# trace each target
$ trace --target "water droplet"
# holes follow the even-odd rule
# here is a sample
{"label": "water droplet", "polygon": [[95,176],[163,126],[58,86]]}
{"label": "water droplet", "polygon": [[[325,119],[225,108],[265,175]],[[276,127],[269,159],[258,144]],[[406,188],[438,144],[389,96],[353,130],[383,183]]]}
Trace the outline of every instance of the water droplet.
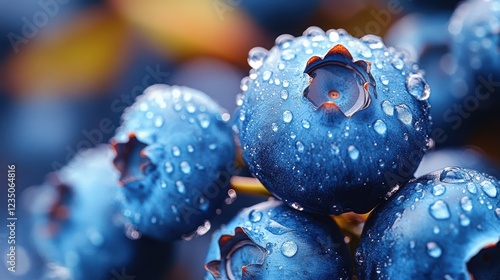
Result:
{"label": "water droplet", "polygon": [[446,202],[442,200],[439,200],[435,202],[429,207],[429,211],[432,216],[436,219],[442,220],[443,219],[448,219],[450,216],[450,214],[447,203]]}
{"label": "water droplet", "polygon": [[410,94],[416,98],[418,100],[425,100],[429,98],[430,94],[430,87],[425,81],[421,73],[412,73],[407,77],[406,84],[406,88]]}
{"label": "water droplet", "polygon": [[366,58],[368,58],[372,57],[372,53],[371,49],[367,47],[363,44],[359,44],[359,51],[360,55]]}
{"label": "water droplet", "polygon": [[336,156],[339,155],[340,150],[338,146],[337,145],[332,143],[331,146],[331,148],[332,154]]}
{"label": "water droplet", "polygon": [[297,141],[296,143],[296,147],[299,153],[302,153],[304,150],[304,146],[302,142],[301,141]]}
{"label": "water droplet", "polygon": [[152,216],[151,218],[151,222],[152,224],[156,224],[157,223],[157,219],[156,216]]}
{"label": "water droplet", "polygon": [[466,187],[468,191],[472,194],[476,194],[477,192],[477,188],[475,184],[471,182],[469,183],[467,183]]}
{"label": "water droplet", "polygon": [[413,117],[409,108],[406,104],[400,104],[395,107],[397,114],[398,119],[403,123],[406,125],[411,125]]}
{"label": "water droplet", "polygon": [[368,48],[374,49],[372,50],[384,48],[383,47],[384,45],[381,38],[378,36],[373,35],[369,34],[370,35],[366,35],[361,38],[362,41],[370,47]]}
{"label": "water droplet", "polygon": [[433,227],[433,233],[435,234],[439,234],[440,233],[440,229],[437,225]]}
{"label": "water droplet", "polygon": [[291,49],[287,49],[287,50],[282,51],[281,55],[281,59],[285,61],[289,61],[294,59],[296,56],[295,51]]}
{"label": "water droplet", "polygon": [[208,115],[206,114],[201,114],[197,116],[199,123],[202,128],[208,128],[210,125],[210,119]]}
{"label": "water droplet", "polygon": [[440,184],[433,186],[432,190],[432,194],[435,196],[439,196],[445,193],[446,189],[444,185]]}
{"label": "water droplet", "polygon": [[409,244],[410,244],[410,248],[413,249],[415,248],[415,244],[416,245],[414,240],[411,240]]}
{"label": "water droplet", "polygon": [[471,221],[470,220],[466,215],[462,214],[459,216],[460,220],[460,225],[464,227],[465,227],[469,226]]}
{"label": "water droplet", "polygon": [[298,247],[296,243],[292,241],[287,241],[283,243],[281,247],[281,252],[284,256],[288,257],[292,257],[297,253],[298,249]]}
{"label": "water droplet", "polygon": [[278,131],[278,125],[276,123],[272,123],[271,126],[273,131],[276,132]]}
{"label": "water droplet", "polygon": [[301,206],[297,202],[293,202],[290,206],[295,209],[299,211],[303,211],[303,207]]}
{"label": "water droplet", "polygon": [[471,211],[473,207],[471,199],[467,196],[465,196],[461,198],[460,202],[461,208],[465,211]]}
{"label": "water droplet", "polygon": [[209,200],[204,197],[205,196],[200,196],[198,200],[198,205],[200,210],[205,211],[209,208]]}
{"label": "water droplet", "polygon": [[310,122],[306,120],[302,120],[302,124],[303,128],[308,129],[310,128]]}
{"label": "water droplet", "polygon": [[256,69],[260,68],[263,64],[265,59],[266,59],[268,52],[267,50],[261,47],[256,47],[252,49],[251,49],[247,60],[250,67],[254,69]]}
{"label": "water droplet", "polygon": [[381,82],[383,85],[387,85],[389,84],[389,80],[385,75],[381,75],[380,78]]}
{"label": "water droplet", "polygon": [[243,78],[242,79],[240,83],[240,89],[244,92],[248,90],[249,86],[249,85],[251,82],[251,81],[250,77],[247,76]]}
{"label": "water droplet", "polygon": [[175,184],[178,192],[182,194],[186,193],[185,192],[185,186],[182,181],[176,181]]}
{"label": "water droplet", "polygon": [[260,221],[261,220],[263,216],[262,212],[254,210],[252,210],[249,214],[249,219],[250,221],[255,223]]}
{"label": "water droplet", "polygon": [[186,106],[186,110],[188,113],[192,113],[196,112],[196,106],[194,104],[188,103]]}
{"label": "water droplet", "polygon": [[288,110],[283,113],[283,121],[286,123],[290,123],[292,121],[293,117],[293,115],[291,111]]}
{"label": "water droplet", "polygon": [[172,148],[172,152],[173,156],[177,157],[180,156],[181,152],[178,146],[173,146]]}
{"label": "water droplet", "polygon": [[191,145],[187,145],[187,151],[190,153],[194,152],[194,147]]}
{"label": "water droplet", "polygon": [[399,70],[402,70],[404,66],[404,61],[399,57],[396,56],[391,59],[391,63],[394,67],[395,68]]}
{"label": "water droplet", "polygon": [[186,161],[182,161],[180,164],[181,171],[185,174],[189,174],[191,172],[191,168],[188,162]]}
{"label": "water droplet", "polygon": [[459,168],[455,167],[447,167],[441,172],[440,177],[440,181],[446,183],[463,183],[471,180],[471,177],[463,170]]}
{"label": "water droplet", "polygon": [[325,34],[324,30],[316,26],[312,26],[308,28],[303,32],[304,37],[305,36],[310,37],[314,40],[315,39],[317,39],[317,37],[323,37]]}
{"label": "water droplet", "polygon": [[148,111],[145,115],[147,119],[152,119],[154,114],[152,113],[154,112]]}
{"label": "water droplet", "polygon": [[355,146],[351,145],[348,148],[348,152],[351,159],[353,160],[357,160],[359,158],[359,154],[360,154],[358,149]]}
{"label": "water droplet", "polygon": [[394,108],[390,101],[384,100],[381,104],[383,110],[385,114],[390,116],[394,115]]}
{"label": "water droplet", "polygon": [[154,121],[154,125],[158,128],[162,127],[164,122],[163,117],[161,116],[156,116]]}
{"label": "water droplet", "polygon": [[495,198],[497,195],[497,191],[496,187],[491,181],[487,180],[484,181],[480,183],[482,189],[485,194],[492,198]]}
{"label": "water droplet", "polygon": [[281,97],[283,100],[287,100],[288,98],[288,91],[286,90],[282,90],[281,93]]}
{"label": "water droplet", "polygon": [[212,143],[208,145],[209,150],[213,150],[212,151],[216,149],[217,148],[217,144],[213,143]]}
{"label": "water droplet", "polygon": [[265,71],[264,71],[262,75],[263,81],[267,81],[271,78],[272,74],[272,71],[267,70]]}
{"label": "water droplet", "polygon": [[498,219],[500,219],[500,208],[496,208],[495,211],[495,213]]}
{"label": "water droplet", "polygon": [[427,250],[428,255],[434,258],[438,258],[440,257],[442,253],[442,249],[439,246],[439,245],[434,242],[429,242],[426,244]]}
{"label": "water droplet", "polygon": [[147,111],[149,107],[147,103],[143,102],[141,102],[139,107],[141,111]]}
{"label": "water droplet", "polygon": [[293,36],[289,34],[282,34],[276,38],[275,43],[277,46],[283,49],[289,48],[291,45],[294,39],[295,39],[294,36]]}
{"label": "water droplet", "polygon": [[381,135],[385,135],[387,130],[387,127],[385,123],[381,120],[376,120],[374,124],[373,125],[374,130],[379,134]]}
{"label": "water droplet", "polygon": [[171,162],[166,162],[165,165],[165,171],[168,173],[172,173],[174,169],[173,166]]}

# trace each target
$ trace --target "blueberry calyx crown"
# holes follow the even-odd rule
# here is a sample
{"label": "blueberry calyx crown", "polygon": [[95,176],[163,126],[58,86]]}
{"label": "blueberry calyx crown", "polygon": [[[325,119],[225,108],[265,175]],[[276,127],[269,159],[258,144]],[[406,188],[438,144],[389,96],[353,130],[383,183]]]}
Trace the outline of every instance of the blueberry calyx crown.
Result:
{"label": "blueberry calyx crown", "polygon": [[308,99],[313,107],[317,109],[323,106],[332,106],[338,108],[346,117],[350,117],[357,112],[368,108],[371,103],[371,93],[377,98],[376,88],[376,84],[374,79],[370,72],[371,68],[371,63],[364,60],[360,60],[354,61],[352,56],[348,50],[341,44],[337,44],[328,51],[324,58],[313,56],[308,60],[304,73],[306,73],[311,77],[309,86],[304,91],[304,97]]}
{"label": "blueberry calyx crown", "polygon": [[206,264],[206,270],[212,274],[215,278],[232,279],[241,279],[243,274],[253,274],[258,273],[259,269],[263,264],[268,254],[267,250],[254,242],[247,234],[244,229],[236,226],[234,235],[222,235],[219,240],[220,260],[215,260],[211,261]]}

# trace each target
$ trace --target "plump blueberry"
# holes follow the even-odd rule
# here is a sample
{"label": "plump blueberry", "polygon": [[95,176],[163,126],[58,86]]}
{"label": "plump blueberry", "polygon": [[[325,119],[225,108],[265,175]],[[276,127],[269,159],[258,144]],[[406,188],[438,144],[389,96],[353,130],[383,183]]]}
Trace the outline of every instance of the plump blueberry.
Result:
{"label": "plump blueberry", "polygon": [[36,197],[31,207],[34,224],[33,240],[40,254],[50,263],[56,263],[68,269],[72,279],[109,279],[127,276],[144,277],[148,279],[156,279],[162,275],[169,263],[170,245],[141,236],[128,225],[124,221],[120,214],[117,196],[119,195],[118,174],[114,168],[112,161],[114,153],[110,146],[104,145],[95,149],[82,152],[65,167],[59,171],[47,177],[45,184],[36,188]]}
{"label": "plump blueberry", "polygon": [[[387,201],[377,207],[367,220],[356,255],[359,279],[400,279],[403,275],[408,279],[469,279],[466,263],[484,247],[498,242],[500,235],[500,182],[492,176],[472,170],[455,167],[448,167],[413,180]],[[498,258],[495,265],[499,266]]]}
{"label": "plump blueberry", "polygon": [[223,112],[215,102],[202,92],[184,87],[161,85],[154,85],[147,88],[143,95],[139,96],[134,104],[124,112],[121,126],[111,141],[117,152],[114,162],[120,173],[120,182],[124,187],[123,214],[145,235],[162,240],[171,240],[192,232],[210,218],[220,206],[227,194],[234,156],[234,143],[231,129],[227,123],[229,115]]}
{"label": "plump blueberry", "polygon": [[281,279],[285,278],[298,279],[351,279],[352,266],[348,249],[344,242],[344,238],[335,222],[327,216],[318,216],[294,210],[285,205],[281,201],[271,200],[244,209],[230,222],[214,234],[207,257],[207,263],[205,267],[208,272],[206,279]]}
{"label": "plump blueberry", "polygon": [[500,179],[500,167],[494,162],[481,150],[474,147],[470,146],[468,147],[439,149],[435,150],[431,150],[426,153],[414,175],[416,178],[449,166],[455,166],[469,169],[473,169],[482,173],[487,173]]}
{"label": "plump blueberry", "polygon": [[326,33],[319,28],[311,27],[305,31],[303,36],[295,38],[289,35],[283,35],[277,38],[275,47],[268,51],[261,48],[255,48],[250,51],[248,61],[252,69],[248,77],[243,79],[241,87],[244,93],[238,102],[241,106],[239,112],[239,136],[243,150],[243,157],[253,174],[276,196],[295,208],[315,212],[339,214],[346,211],[368,212],[396,186],[404,183],[412,176],[426,149],[430,125],[427,99],[431,91],[417,66],[401,53],[386,47],[378,36],[368,35],[360,39],[353,38],[343,30],[330,30]]}

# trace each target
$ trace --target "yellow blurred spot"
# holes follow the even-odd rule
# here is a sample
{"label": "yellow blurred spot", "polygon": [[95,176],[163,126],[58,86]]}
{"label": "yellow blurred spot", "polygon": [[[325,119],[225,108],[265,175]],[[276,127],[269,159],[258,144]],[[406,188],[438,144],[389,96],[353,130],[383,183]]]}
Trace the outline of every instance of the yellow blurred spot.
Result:
{"label": "yellow blurred spot", "polygon": [[242,194],[269,196],[271,195],[269,191],[262,185],[258,179],[252,177],[232,176],[231,179],[231,187],[236,190],[237,193]]}

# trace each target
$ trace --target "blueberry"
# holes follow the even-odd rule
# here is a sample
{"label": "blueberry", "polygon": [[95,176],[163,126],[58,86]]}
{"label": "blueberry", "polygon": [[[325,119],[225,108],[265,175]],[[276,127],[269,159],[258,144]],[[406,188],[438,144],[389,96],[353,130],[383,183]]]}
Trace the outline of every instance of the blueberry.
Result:
{"label": "blueberry", "polygon": [[417,66],[401,53],[386,47],[378,36],[368,35],[360,39],[353,38],[343,30],[330,30],[326,33],[318,28],[312,27],[305,31],[304,36],[296,38],[286,34],[277,38],[275,47],[268,51],[261,48],[253,48],[249,53],[250,75],[242,80],[243,97],[238,102],[241,106],[239,112],[239,136],[243,151],[243,157],[253,174],[276,196],[295,208],[313,212],[340,214],[351,210],[360,213],[369,211],[394,188],[410,179],[425,151],[430,127],[428,98],[430,90]]}
{"label": "blueberry", "polygon": [[139,236],[124,220],[120,214],[117,196],[119,195],[118,174],[112,164],[114,153],[110,146],[104,145],[95,149],[82,152],[65,167],[56,173],[49,176],[45,184],[36,188],[35,200],[32,206],[34,225],[33,239],[38,251],[50,263],[56,263],[68,269],[72,279],[110,279],[114,277],[125,275],[150,278],[157,278],[164,272],[169,263],[170,245]]}
{"label": "blueberry", "polygon": [[[500,234],[500,182],[492,176],[472,170],[455,167],[448,167],[413,180],[387,201],[377,207],[367,220],[361,238],[361,243],[356,253],[359,279],[401,279],[402,274],[409,279],[469,279],[466,263],[484,247],[498,242]],[[496,259],[496,266],[500,265]]]}
{"label": "blueberry", "polygon": [[120,183],[125,186],[122,190],[125,198],[123,202],[124,215],[145,235],[162,240],[172,240],[194,231],[215,213],[227,195],[234,155],[234,143],[231,129],[227,123],[228,114],[223,112],[215,102],[202,92],[184,87],[161,85],[154,85],[147,88],[143,95],[139,96],[134,104],[125,111],[122,120],[122,124],[111,141],[117,152],[114,162],[120,173]]}
{"label": "blueberry", "polygon": [[344,238],[334,221],[327,216],[318,216],[294,210],[285,205],[281,201],[271,200],[244,209],[225,226],[214,234],[207,257],[207,263],[205,267],[208,272],[206,279],[279,279],[288,277],[295,279],[350,279],[352,273],[349,252],[344,242]]}

